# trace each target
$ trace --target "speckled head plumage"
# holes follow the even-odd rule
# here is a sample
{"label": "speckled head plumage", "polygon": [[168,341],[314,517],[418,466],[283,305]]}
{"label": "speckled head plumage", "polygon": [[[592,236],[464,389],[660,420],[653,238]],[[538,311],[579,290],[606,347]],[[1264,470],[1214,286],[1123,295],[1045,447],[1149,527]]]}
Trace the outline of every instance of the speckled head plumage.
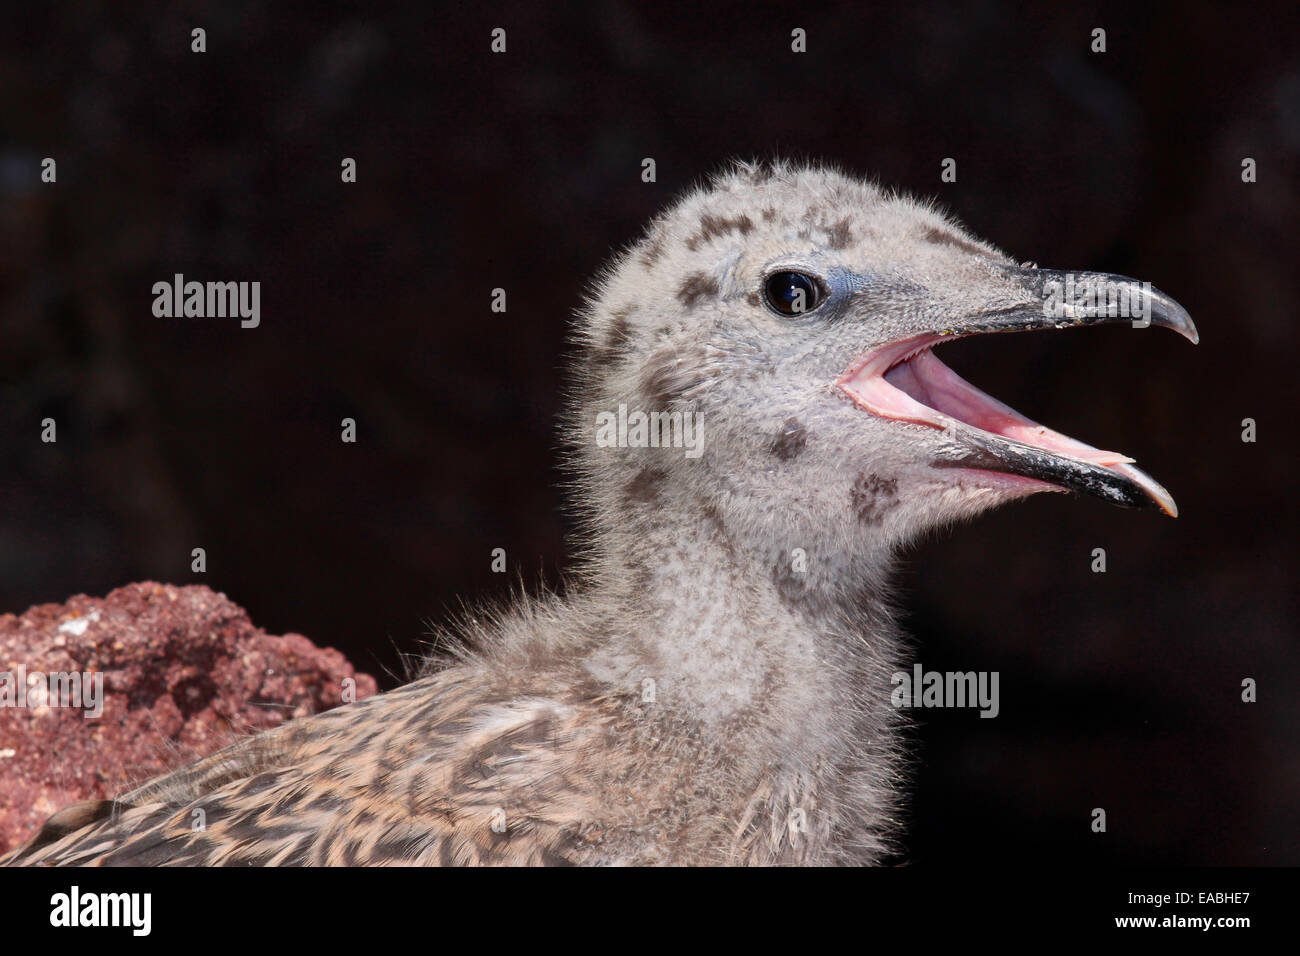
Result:
{"label": "speckled head plumage", "polygon": [[[583,398],[570,422],[586,492],[604,528],[620,524],[653,484],[656,504],[673,488],[709,502],[736,530],[767,538],[788,528],[783,545],[840,538],[844,550],[871,549],[908,540],[924,530],[1037,491],[1074,489],[1122,503],[1174,510],[1171,497],[1121,455],[1100,451],[1036,425],[960,381],[929,350],[943,339],[981,333],[1127,320],[1122,316],[1046,313],[1052,284],[1067,274],[1021,265],[928,205],[827,168],[773,163],[738,163],[690,193],[650,224],[644,236],[605,272],[583,314],[579,332],[585,348]],[[705,451],[694,461],[647,448],[601,448],[594,435],[599,414],[619,407],[695,411],[703,418]],[[773,309],[765,283],[788,271],[809,278],[818,290],[812,308],[791,316]],[[1195,331],[1181,307],[1147,287],[1154,323],[1174,327],[1195,341]],[[1140,288],[1124,277],[1074,273],[1131,288]]]}
{"label": "speckled head plumage", "polygon": [[[1139,288],[1132,280],[1021,267],[931,208],[830,169],[776,163],[735,165],[676,203],[602,273],[576,324],[581,356],[569,422],[576,499],[588,517],[581,571],[567,596],[534,598],[464,624],[462,653],[402,688],[258,735],[110,801],[68,808],[7,862],[100,864],[869,863],[884,860],[894,847],[905,773],[890,693],[902,646],[884,598],[893,549],[921,530],[1057,485],[1118,502],[1174,509],[1166,492],[1120,457],[1038,427],[952,376],[929,350],[950,336],[1121,320],[1066,298],[1056,315],[1046,309],[1055,281],[1101,278],[1127,295]],[[1187,315],[1166,296],[1143,289],[1150,319],[1196,338]],[[657,413],[684,441],[647,442],[629,418]]]}

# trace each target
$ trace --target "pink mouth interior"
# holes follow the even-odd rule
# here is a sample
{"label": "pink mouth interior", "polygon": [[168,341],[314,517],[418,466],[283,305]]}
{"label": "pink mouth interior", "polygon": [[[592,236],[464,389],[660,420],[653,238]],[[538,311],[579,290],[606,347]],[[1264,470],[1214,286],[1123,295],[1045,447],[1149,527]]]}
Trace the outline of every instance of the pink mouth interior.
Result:
{"label": "pink mouth interior", "polygon": [[840,387],[862,407],[878,416],[943,429],[950,427],[954,421],[1063,456],[1075,458],[1105,467],[1125,466],[1135,460],[1119,453],[1102,450],[1040,425],[966,382],[933,354],[930,347],[943,339],[937,335],[898,343],[873,352],[839,381]]}

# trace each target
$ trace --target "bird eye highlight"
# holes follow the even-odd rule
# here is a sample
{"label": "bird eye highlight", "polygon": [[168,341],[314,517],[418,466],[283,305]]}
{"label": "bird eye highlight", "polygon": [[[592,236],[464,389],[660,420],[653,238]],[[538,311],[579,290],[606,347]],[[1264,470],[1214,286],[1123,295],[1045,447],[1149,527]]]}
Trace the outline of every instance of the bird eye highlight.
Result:
{"label": "bird eye highlight", "polygon": [[818,279],[805,273],[794,271],[781,271],[772,274],[764,280],[763,291],[764,298],[770,308],[782,316],[793,317],[813,311],[821,304],[825,297],[824,287]]}

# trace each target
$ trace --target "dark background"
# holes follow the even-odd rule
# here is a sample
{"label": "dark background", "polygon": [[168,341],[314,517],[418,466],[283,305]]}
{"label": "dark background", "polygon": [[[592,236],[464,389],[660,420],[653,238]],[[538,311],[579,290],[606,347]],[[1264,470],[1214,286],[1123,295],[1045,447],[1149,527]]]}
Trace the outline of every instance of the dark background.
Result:
{"label": "dark background", "polygon": [[[387,683],[458,601],[501,598],[515,577],[491,574],[489,551],[502,546],[527,585],[559,580],[568,524],[554,459],[567,321],[589,275],[679,191],[732,157],[820,158],[940,200],[981,236],[1042,266],[1113,270],[1151,281],[1190,309],[1203,344],[1118,328],[955,343],[943,357],[997,397],[1060,430],[1132,455],[1175,494],[1184,515],[1176,521],[1061,496],[1040,496],[925,543],[908,556],[901,582],[926,668],[1000,670],[1002,716],[929,711],[915,734],[922,762],[909,839],[912,862],[947,865],[1028,861],[1261,864],[1300,863],[1300,662],[1296,634],[1293,467],[1300,64],[1294,4],[1031,7],[997,3],[822,8],[713,4],[704,9],[610,3],[552,11],[497,1],[476,12],[375,4],[340,13],[315,3],[11,4],[0,41],[0,611],[149,579],[207,583],[246,607],[259,625],[336,646]],[[151,285],[178,272],[189,278],[262,281],[262,324],[153,318]],[[359,183],[339,183],[341,157],[358,159]],[[43,156],[58,159],[58,185],[38,182]],[[358,419],[359,444],[338,441],[343,416]],[[207,28],[208,53],[189,53],[191,27]],[[190,574],[189,551],[207,548],[208,574]],[[508,29],[508,54],[488,52],[494,26]],[[1240,703],[1242,678],[1259,680],[1259,703]],[[1109,833],[1090,833],[1090,810],[1107,808]],[[958,183],[939,183],[941,158],[957,159]],[[494,286],[508,289],[508,314],[488,310]],[[1107,548],[1109,573],[1090,573],[1092,548]],[[794,26],[808,30],[808,54],[789,52]],[[44,417],[58,420],[58,444],[38,441]],[[1092,28],[1107,29],[1108,53],[1089,52]],[[658,183],[640,182],[641,158],[656,158]],[[1241,183],[1244,156],[1258,160],[1259,182]],[[1244,417],[1258,420],[1258,443],[1239,440]]]}

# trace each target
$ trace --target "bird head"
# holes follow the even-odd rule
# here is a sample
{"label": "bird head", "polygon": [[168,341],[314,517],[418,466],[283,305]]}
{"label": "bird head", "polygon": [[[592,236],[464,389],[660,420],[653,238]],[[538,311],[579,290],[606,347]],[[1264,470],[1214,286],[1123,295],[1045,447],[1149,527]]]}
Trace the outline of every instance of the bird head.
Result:
{"label": "bird head", "polygon": [[[857,534],[888,542],[1035,492],[1065,490],[1176,515],[1173,497],[1123,455],[1099,449],[1041,426],[964,381],[935,355],[935,346],[966,336],[1110,323],[1165,326],[1196,342],[1196,328],[1180,305],[1149,286],[1121,276],[1049,270],[1019,264],[927,205],[828,169],[772,164],[737,165],[670,207],[602,276],[580,319],[584,389],[572,423],[588,478],[601,490],[609,520],[620,520],[643,504],[659,510],[673,500],[702,502],[727,522],[772,537],[782,526],[804,533]],[[696,454],[661,437],[656,448],[633,433],[637,413],[694,415]]]}

